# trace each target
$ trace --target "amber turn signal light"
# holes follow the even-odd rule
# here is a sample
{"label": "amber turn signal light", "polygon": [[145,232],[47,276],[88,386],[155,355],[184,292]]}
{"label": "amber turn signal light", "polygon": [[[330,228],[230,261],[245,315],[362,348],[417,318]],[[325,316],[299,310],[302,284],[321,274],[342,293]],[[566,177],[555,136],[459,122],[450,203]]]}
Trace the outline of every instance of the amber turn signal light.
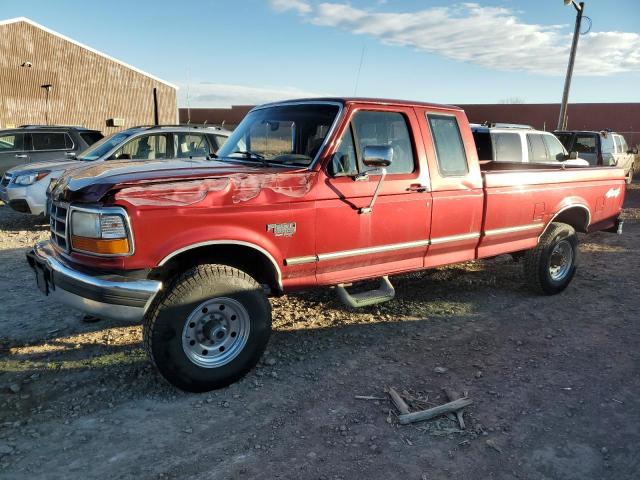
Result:
{"label": "amber turn signal light", "polygon": [[72,247],[74,250],[100,254],[108,255],[128,254],[130,249],[128,239],[99,239],[77,236],[73,235],[71,238]]}

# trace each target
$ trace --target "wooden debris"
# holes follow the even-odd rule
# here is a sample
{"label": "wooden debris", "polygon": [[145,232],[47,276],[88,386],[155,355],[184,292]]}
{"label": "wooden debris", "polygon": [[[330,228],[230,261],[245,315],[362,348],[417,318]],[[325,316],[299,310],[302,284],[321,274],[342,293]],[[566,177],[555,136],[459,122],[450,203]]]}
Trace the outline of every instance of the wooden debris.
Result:
{"label": "wooden debris", "polygon": [[[453,401],[462,397],[456,392],[448,388],[444,388],[443,390],[445,394],[449,401]],[[460,428],[460,429],[465,430],[465,423],[463,417],[463,413],[461,409],[455,412]]]}
{"label": "wooden debris", "polygon": [[[461,398],[445,404],[425,410],[411,413],[403,413],[398,417],[401,424],[407,424],[430,419],[440,416],[449,412],[454,412],[470,405],[474,402],[468,398]],[[396,404],[396,405],[401,412],[400,407]],[[402,401],[402,402],[406,408],[406,404]],[[391,396],[391,388],[389,392]]]}
{"label": "wooden debris", "polygon": [[356,394],[355,399],[364,400],[373,400],[382,401],[386,399],[382,397],[370,396],[361,395],[357,395]]}
{"label": "wooden debris", "polygon": [[388,387],[387,392],[401,415],[406,415],[411,413],[407,404],[393,387]]}

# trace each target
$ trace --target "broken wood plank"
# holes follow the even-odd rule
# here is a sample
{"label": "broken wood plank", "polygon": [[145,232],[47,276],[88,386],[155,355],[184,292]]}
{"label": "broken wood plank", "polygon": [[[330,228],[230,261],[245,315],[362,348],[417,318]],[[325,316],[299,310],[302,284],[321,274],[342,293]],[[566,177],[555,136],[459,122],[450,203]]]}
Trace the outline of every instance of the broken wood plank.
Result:
{"label": "broken wood plank", "polygon": [[371,400],[382,401],[386,399],[382,397],[370,396],[361,395],[357,395],[356,394],[355,399],[366,400]]}
{"label": "broken wood plank", "polygon": [[416,412],[399,415],[399,420],[402,425],[431,419],[450,412],[454,412],[470,405],[474,402],[468,398],[461,398],[451,402],[435,407],[429,409]]}
{"label": "broken wood plank", "polygon": [[391,398],[391,399],[402,416],[410,413],[409,407],[406,403],[398,393],[393,387],[388,387],[387,392]]}
{"label": "broken wood plank", "polygon": [[[453,401],[462,397],[456,392],[450,389],[445,387],[443,390],[445,394],[449,401]],[[455,412],[461,431],[466,428],[465,423],[463,417],[463,413],[461,409]]]}

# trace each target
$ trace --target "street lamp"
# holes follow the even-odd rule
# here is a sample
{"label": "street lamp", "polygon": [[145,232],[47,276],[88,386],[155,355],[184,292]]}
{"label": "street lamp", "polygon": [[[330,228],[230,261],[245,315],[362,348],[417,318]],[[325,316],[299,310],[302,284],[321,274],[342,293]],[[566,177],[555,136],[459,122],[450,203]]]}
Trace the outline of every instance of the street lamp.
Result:
{"label": "street lamp", "polygon": [[583,14],[585,6],[584,2],[577,3],[573,0],[564,0],[565,5],[573,5],[577,12],[574,32],[570,55],[565,81],[562,101],[557,129],[560,130],[566,129],[567,125],[567,106],[570,87],[575,59],[578,41]]}

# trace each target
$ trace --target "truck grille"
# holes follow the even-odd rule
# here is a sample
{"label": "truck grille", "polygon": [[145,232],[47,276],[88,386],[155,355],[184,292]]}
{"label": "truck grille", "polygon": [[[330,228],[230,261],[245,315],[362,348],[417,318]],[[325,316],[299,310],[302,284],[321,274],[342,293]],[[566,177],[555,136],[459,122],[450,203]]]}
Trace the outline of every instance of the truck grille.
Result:
{"label": "truck grille", "polygon": [[67,230],[67,225],[68,209],[69,205],[57,202],[51,202],[49,216],[50,214],[50,222],[51,240],[63,250],[68,251]]}
{"label": "truck grille", "polygon": [[8,173],[5,173],[0,182],[0,185],[5,187],[9,185],[10,181],[11,181],[12,175]]}

